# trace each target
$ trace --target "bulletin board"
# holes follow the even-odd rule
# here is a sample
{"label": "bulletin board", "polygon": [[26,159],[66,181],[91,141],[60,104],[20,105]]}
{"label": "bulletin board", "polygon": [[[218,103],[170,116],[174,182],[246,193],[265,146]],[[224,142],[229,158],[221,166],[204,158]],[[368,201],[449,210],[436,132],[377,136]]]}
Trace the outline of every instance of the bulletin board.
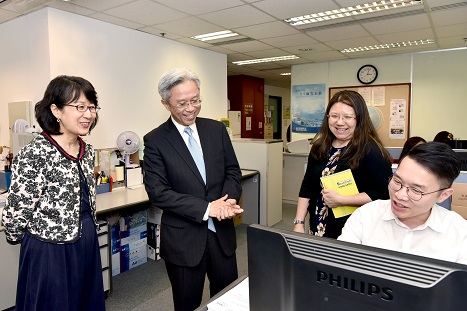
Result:
{"label": "bulletin board", "polygon": [[409,130],[410,119],[411,87],[411,83],[403,83],[399,84],[386,84],[366,86],[358,86],[336,87],[329,88],[329,99],[336,93],[343,90],[351,90],[359,92],[366,101],[370,116],[376,125],[376,129],[380,139],[385,147],[403,147],[406,139],[410,137]]}

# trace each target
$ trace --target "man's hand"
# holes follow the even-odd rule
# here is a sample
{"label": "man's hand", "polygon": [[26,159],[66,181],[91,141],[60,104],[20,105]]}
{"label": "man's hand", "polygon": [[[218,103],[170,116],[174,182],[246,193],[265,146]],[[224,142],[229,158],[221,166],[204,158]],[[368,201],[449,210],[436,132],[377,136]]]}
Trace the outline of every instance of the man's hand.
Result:
{"label": "man's hand", "polygon": [[229,195],[224,195],[224,196],[214,201],[210,202],[210,206],[209,217],[216,217],[220,221],[224,219],[232,219],[235,215],[243,212],[239,205],[237,205],[235,199],[227,199]]}

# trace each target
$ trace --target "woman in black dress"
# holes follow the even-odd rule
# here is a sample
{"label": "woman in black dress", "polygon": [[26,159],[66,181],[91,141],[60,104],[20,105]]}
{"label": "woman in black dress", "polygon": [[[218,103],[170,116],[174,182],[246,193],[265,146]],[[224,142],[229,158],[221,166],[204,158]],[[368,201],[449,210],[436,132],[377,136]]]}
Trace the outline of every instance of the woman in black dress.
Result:
{"label": "woman in black dress", "polygon": [[90,82],[80,77],[60,76],[50,82],[41,101],[36,104],[35,113],[38,123],[43,130],[33,141],[22,149],[13,160],[11,182],[8,198],[2,216],[7,242],[11,244],[21,243],[16,303],[15,310],[105,310],[105,306],[100,254],[96,228],[96,214],[94,172],[94,148],[79,137],[88,134],[97,124],[99,110],[96,91]]}
{"label": "woman in black dress", "polygon": [[[323,120],[322,126],[311,148],[306,171],[300,190],[294,228],[296,232],[305,232],[305,218],[308,212],[310,213],[310,234],[334,238],[338,237],[349,215],[338,218],[334,217],[333,208],[345,205],[358,207],[373,200],[389,198],[387,183],[389,178],[392,174],[391,164],[392,160],[388,151],[384,148],[370,119],[366,104],[362,96],[354,91],[344,90],[335,94],[331,99],[326,109],[326,114]],[[351,169],[359,194],[343,196],[330,189],[323,189],[320,182],[320,177],[340,172],[347,169]]]}

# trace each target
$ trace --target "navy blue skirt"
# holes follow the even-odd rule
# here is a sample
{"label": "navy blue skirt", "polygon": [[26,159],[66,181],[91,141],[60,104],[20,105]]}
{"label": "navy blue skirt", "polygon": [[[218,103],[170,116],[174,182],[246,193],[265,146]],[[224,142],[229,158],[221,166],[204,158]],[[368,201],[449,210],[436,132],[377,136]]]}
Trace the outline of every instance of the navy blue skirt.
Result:
{"label": "navy blue skirt", "polygon": [[[84,199],[82,209],[82,237],[73,243],[58,244],[41,241],[26,233],[21,245],[17,291],[15,311],[25,310],[70,311],[80,311],[89,310],[96,311],[105,310],[105,303],[100,253],[96,228],[89,209],[89,200]],[[83,197],[87,197],[86,190]]]}

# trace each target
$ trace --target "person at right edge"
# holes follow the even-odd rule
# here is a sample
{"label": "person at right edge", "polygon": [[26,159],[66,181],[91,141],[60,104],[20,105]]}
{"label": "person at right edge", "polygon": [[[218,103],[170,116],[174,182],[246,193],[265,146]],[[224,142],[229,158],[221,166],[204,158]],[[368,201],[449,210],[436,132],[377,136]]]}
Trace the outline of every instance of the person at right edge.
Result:
{"label": "person at right edge", "polygon": [[[335,94],[330,100],[325,113],[321,128],[311,148],[306,171],[300,189],[294,226],[294,231],[305,233],[305,218],[309,211],[310,215],[309,234],[333,238],[337,238],[341,233],[343,227],[349,215],[338,218],[334,217],[333,208],[344,205],[355,206],[359,207],[366,203],[379,199],[389,199],[387,180],[392,174],[391,164],[392,159],[389,153],[384,147],[370,119],[366,104],[362,96],[357,92],[349,90],[344,90]],[[354,195],[346,196],[339,195],[336,191],[329,189],[323,189],[320,182],[320,177],[343,171],[350,168],[354,177],[359,193]]]}

